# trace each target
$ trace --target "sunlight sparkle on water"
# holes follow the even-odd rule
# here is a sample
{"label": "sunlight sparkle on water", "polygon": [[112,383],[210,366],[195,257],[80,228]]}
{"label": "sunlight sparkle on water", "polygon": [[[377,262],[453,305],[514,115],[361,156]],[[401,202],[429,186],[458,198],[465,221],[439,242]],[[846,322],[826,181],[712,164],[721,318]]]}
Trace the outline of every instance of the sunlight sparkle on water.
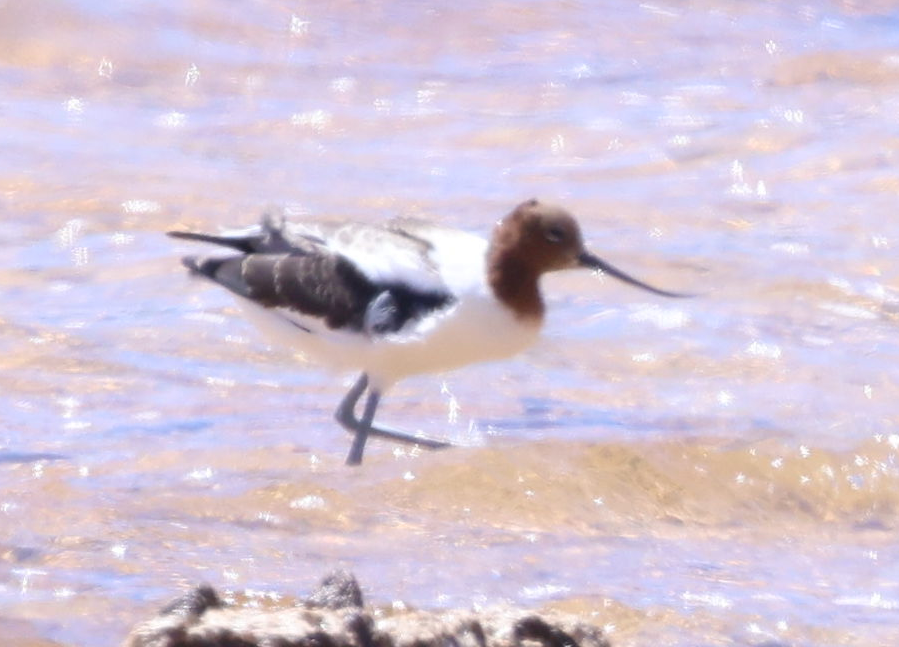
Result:
{"label": "sunlight sparkle on water", "polygon": [[302,18],[296,14],[292,14],[290,18],[289,30],[292,35],[297,36],[304,35],[308,33],[311,22]]}
{"label": "sunlight sparkle on water", "polygon": [[71,247],[82,234],[84,227],[84,221],[81,219],[71,219],[62,227],[57,231],[55,236],[57,244],[61,247]]}
{"label": "sunlight sparkle on water", "polygon": [[446,396],[448,413],[447,414],[447,421],[451,424],[455,424],[458,420],[458,418],[461,408],[454,394],[450,390],[446,381],[441,382],[441,394]]}
{"label": "sunlight sparkle on water", "polygon": [[869,595],[862,595],[846,596],[840,597],[834,600],[835,605],[848,606],[867,607],[885,610],[894,610],[899,609],[899,600],[884,597],[880,592],[875,592]]}
{"label": "sunlight sparkle on water", "polygon": [[326,506],[325,499],[320,496],[311,494],[292,500],[289,505],[292,509],[310,510],[323,510]]}
{"label": "sunlight sparkle on water", "polygon": [[199,69],[196,64],[191,64],[186,73],[184,82],[186,86],[192,86],[196,84],[200,77],[200,73]]}
{"label": "sunlight sparkle on water", "polygon": [[293,114],[291,117],[291,125],[299,127],[308,127],[315,131],[320,132],[330,125],[333,116],[327,111],[320,109],[316,110]]}
{"label": "sunlight sparkle on water", "polygon": [[202,481],[211,480],[214,475],[214,470],[210,467],[203,468],[197,468],[188,473],[185,478],[192,481]]}
{"label": "sunlight sparkle on water", "polygon": [[172,111],[159,116],[154,120],[154,124],[164,128],[175,129],[184,127],[187,123],[187,115],[184,113],[176,111]]}
{"label": "sunlight sparkle on water", "polygon": [[134,214],[150,214],[159,212],[162,210],[162,206],[159,202],[143,199],[131,199],[124,201],[121,205],[122,209],[125,213]]}
{"label": "sunlight sparkle on water", "polygon": [[776,344],[755,340],[749,344],[745,350],[745,353],[752,356],[775,360],[781,358],[782,352],[780,347]]}
{"label": "sunlight sparkle on water", "polygon": [[526,586],[521,589],[520,594],[522,598],[533,601],[546,600],[562,595],[570,591],[570,587],[564,585],[550,584],[542,584],[544,585]]}
{"label": "sunlight sparkle on water", "polygon": [[729,608],[733,606],[733,601],[723,595],[714,593],[695,593],[688,591],[681,594],[681,598],[687,607],[707,607],[723,609]]}
{"label": "sunlight sparkle on water", "polygon": [[808,245],[804,243],[792,242],[778,242],[770,245],[771,250],[794,256],[804,256],[810,254],[810,249]]}
{"label": "sunlight sparkle on water", "polygon": [[101,60],[98,66],[97,72],[99,76],[106,78],[111,78],[113,73],[114,67],[112,62],[108,59],[104,57]]}
{"label": "sunlight sparkle on water", "polygon": [[83,113],[86,105],[84,100],[76,97],[71,97],[65,101],[63,105],[66,112],[74,114],[79,114]]}
{"label": "sunlight sparkle on water", "polygon": [[667,330],[681,328],[687,325],[690,321],[690,317],[685,311],[674,308],[666,308],[656,305],[647,305],[641,307],[629,315],[629,320],[634,322],[649,323],[660,329]]}
{"label": "sunlight sparkle on water", "polygon": [[[262,601],[265,595],[233,593],[237,582],[291,596],[334,567],[353,568],[376,600],[453,608],[558,597],[615,634],[621,645],[758,643],[895,645],[897,505],[899,314],[896,200],[896,33],[875,3],[533,3],[509,12],[510,3],[383,3],[368,20],[350,3],[242,3],[239,10],[161,0],[139,11],[68,1],[59,12],[35,12],[28,2],[6,3],[2,117],[8,165],[0,171],[4,268],[0,275],[3,428],[0,432],[0,552],[15,571],[0,589],[0,636],[21,627],[33,642],[115,647],[133,624],[203,577],[221,580],[223,597]],[[383,420],[458,444],[444,453],[376,440],[358,471],[342,466],[348,442],[330,414],[351,385],[274,345],[241,319],[238,300],[183,271],[180,256],[234,253],[165,237],[166,230],[247,232],[269,206],[294,219],[386,221],[393,216],[425,217],[483,235],[519,201],[533,196],[573,210],[593,251],[658,288],[701,293],[685,301],[634,291],[609,277],[570,272],[543,285],[550,314],[543,341],[513,359],[405,381]]]}
{"label": "sunlight sparkle on water", "polygon": [[330,83],[329,86],[332,91],[343,94],[350,92],[356,88],[357,84],[357,80],[354,77],[344,76],[333,79]]}

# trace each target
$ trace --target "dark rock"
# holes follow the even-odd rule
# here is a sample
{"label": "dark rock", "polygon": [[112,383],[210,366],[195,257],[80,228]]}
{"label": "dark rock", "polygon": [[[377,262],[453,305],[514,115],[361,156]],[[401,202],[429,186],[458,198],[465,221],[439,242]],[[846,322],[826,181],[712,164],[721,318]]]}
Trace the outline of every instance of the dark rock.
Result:
{"label": "dark rock", "polygon": [[160,614],[165,615],[175,614],[180,615],[192,615],[199,616],[209,609],[224,607],[223,603],[215,591],[211,586],[204,584],[183,596],[172,601],[161,609]]}
{"label": "dark rock", "polygon": [[333,609],[352,607],[361,609],[363,605],[363,597],[358,583],[353,575],[345,571],[337,571],[325,577],[321,584],[311,595],[306,602],[306,606]]}

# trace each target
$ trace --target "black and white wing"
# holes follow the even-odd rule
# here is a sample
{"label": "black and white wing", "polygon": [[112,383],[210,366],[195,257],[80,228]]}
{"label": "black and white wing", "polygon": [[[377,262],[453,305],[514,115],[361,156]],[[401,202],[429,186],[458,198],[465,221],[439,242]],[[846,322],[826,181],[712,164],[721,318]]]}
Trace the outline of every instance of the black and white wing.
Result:
{"label": "black and white wing", "polygon": [[171,237],[215,244],[236,250],[237,254],[215,257],[184,257],[183,262],[191,271],[223,286],[232,292],[280,315],[298,327],[311,332],[322,329],[345,330],[375,336],[397,332],[409,324],[451,305],[455,298],[442,280],[431,254],[431,244],[397,223],[384,225],[344,224],[285,223],[266,217],[259,226],[220,235],[184,232],[168,232]]}

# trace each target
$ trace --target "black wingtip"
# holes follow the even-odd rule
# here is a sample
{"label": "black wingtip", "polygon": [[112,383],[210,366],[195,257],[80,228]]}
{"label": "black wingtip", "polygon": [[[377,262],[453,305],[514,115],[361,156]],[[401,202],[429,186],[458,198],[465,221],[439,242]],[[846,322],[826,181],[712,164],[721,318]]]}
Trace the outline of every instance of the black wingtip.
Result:
{"label": "black wingtip", "polygon": [[181,259],[182,263],[189,271],[191,276],[204,278],[218,284],[239,295],[252,298],[252,290],[247,284],[243,276],[243,256],[218,257],[208,257],[188,256]]}
{"label": "black wingtip", "polygon": [[189,270],[193,273],[202,273],[200,270],[200,262],[198,257],[192,256],[188,256],[181,259],[182,264]]}
{"label": "black wingtip", "polygon": [[192,275],[198,275],[215,280],[218,271],[221,266],[229,258],[215,258],[191,256],[186,256],[181,259],[182,264],[189,270]]}

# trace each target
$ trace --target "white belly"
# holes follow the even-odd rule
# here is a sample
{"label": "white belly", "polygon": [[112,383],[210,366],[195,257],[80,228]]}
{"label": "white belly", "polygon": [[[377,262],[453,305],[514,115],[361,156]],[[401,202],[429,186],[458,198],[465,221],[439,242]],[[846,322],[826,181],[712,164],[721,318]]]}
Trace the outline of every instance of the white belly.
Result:
{"label": "white belly", "polygon": [[332,369],[365,371],[374,385],[383,390],[401,378],[415,374],[446,371],[469,364],[507,358],[520,352],[534,343],[540,332],[540,320],[527,321],[516,318],[509,310],[483,294],[470,294],[442,315],[424,321],[411,331],[373,339],[360,333],[328,330],[305,331],[268,310],[240,298],[248,317],[273,341]]}
{"label": "white belly", "polygon": [[444,317],[434,322],[433,328],[411,338],[386,339],[373,343],[367,371],[389,383],[407,375],[432,372],[441,372],[474,363],[508,358],[520,352],[534,343],[540,332],[539,322],[521,322],[511,312],[490,301],[469,301],[459,305]]}

